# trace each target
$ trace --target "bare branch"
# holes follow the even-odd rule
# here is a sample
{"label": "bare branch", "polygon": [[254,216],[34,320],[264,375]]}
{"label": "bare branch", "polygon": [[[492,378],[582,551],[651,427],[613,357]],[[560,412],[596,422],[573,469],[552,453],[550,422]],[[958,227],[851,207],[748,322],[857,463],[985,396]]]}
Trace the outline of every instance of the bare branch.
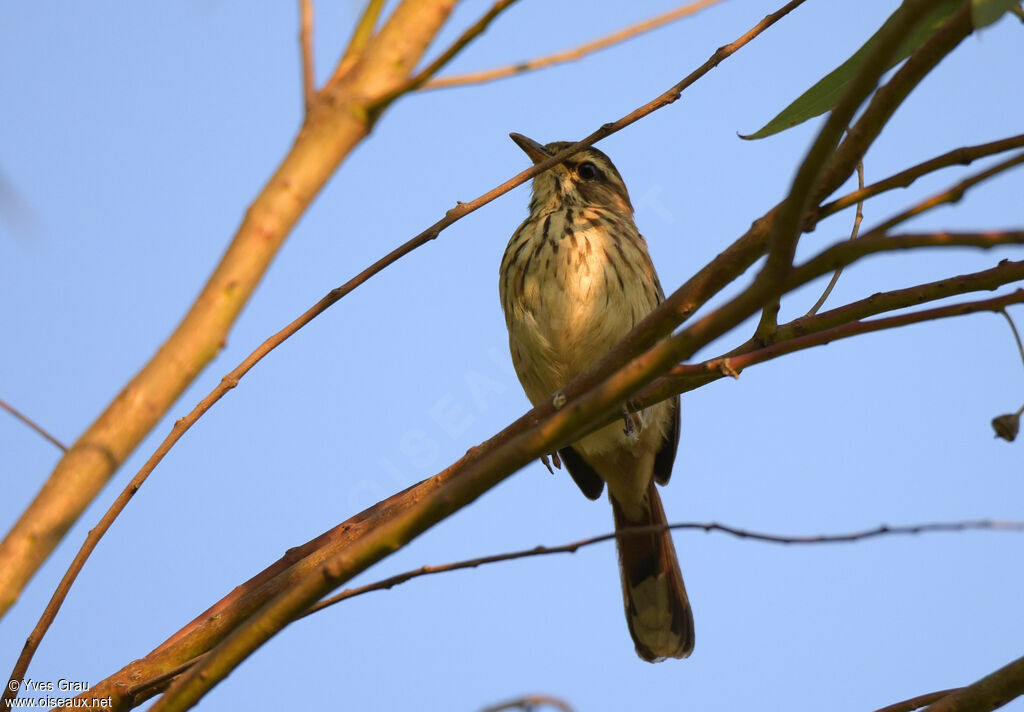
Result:
{"label": "bare branch", "polygon": [[0,398],[0,408],[2,408],[61,450],[67,453],[68,447],[40,426],[5,401]]}
{"label": "bare branch", "polygon": [[[754,532],[714,522],[706,523],[678,523],[661,526],[637,527],[617,536],[646,535],[668,529],[676,531],[689,530],[701,530],[707,533],[719,532],[743,539],[768,543],[800,545],[846,543],[892,535],[915,535],[925,533],[982,530],[1024,532],[1024,522],[989,520],[966,521],[931,523],[893,527],[885,525],[852,533],[832,535],[788,536]],[[549,548],[541,545],[531,549],[492,555],[436,566],[425,566],[389,577],[380,581],[344,591],[320,601],[299,617],[305,617],[340,602],[372,591],[387,590],[415,578],[452,571],[476,568],[483,565],[532,557],[575,552],[582,548],[614,540],[617,534],[608,533]]]}
{"label": "bare branch", "polygon": [[929,706],[925,712],[988,712],[1004,705],[1024,693],[1024,656],[970,685],[951,692]]}
{"label": "bare branch", "polygon": [[[790,270],[800,234],[800,222],[811,205],[815,187],[857,110],[873,91],[882,75],[889,69],[903,37],[916,25],[931,7],[931,0],[906,0],[877,34],[873,46],[867,51],[859,70],[848,84],[800,165],[787,196],[780,205],[773,225],[768,237],[768,258],[756,280],[766,282],[778,281]],[[765,305],[755,336],[764,343],[769,343],[775,331],[780,304],[775,298]]]}
{"label": "bare branch", "polygon": [[[716,358],[699,364],[674,366],[670,371],[670,379],[686,378],[715,372],[736,377],[747,367],[770,360],[786,354],[858,335],[906,326],[926,321],[987,311],[996,312],[1003,310],[1007,305],[1024,303],[1024,290],[1019,289],[1012,293],[986,300],[957,304],[867,321],[856,321],[802,336],[778,341],[766,347],[740,354]],[[649,400],[660,399],[664,391],[660,392]],[[672,389],[668,389],[668,395],[674,395]]]}
{"label": "bare branch", "polygon": [[956,12],[915,51],[892,76],[889,81],[878,89],[824,168],[812,204],[817,204],[842,185],[892,116],[909,94],[937,64],[963,41],[973,30],[970,3],[964,3],[960,10]]}
{"label": "bare branch", "polygon": [[411,251],[435,238],[444,229],[457,220],[493,200],[582,148],[633,123],[676,100],[682,91],[806,0],[792,0],[787,5],[765,18],[733,43],[720,48],[700,67],[660,96],[615,122],[603,126],[588,137],[541,164],[535,165],[469,203],[460,203],[436,223],[385,256],[343,285],[334,289],[289,325],[265,341],[240,364],[222,379],[219,385],[197,404],[188,415],[178,420],[170,433],[133,478],[90,533],[29,638],[11,677],[18,680],[22,677],[41,638],[54,618],[77,575],[100,539],[159,462],[192,425],[221,398],[238,384],[239,380],[268,353],[335,303],[373,276]]}
{"label": "bare branch", "polygon": [[[844,327],[853,322],[868,317],[974,291],[991,290],[1024,278],[1024,261],[1012,262],[1003,260],[996,268],[884,293],[877,293],[865,299],[812,316],[805,316],[778,327],[775,344],[765,348],[755,337],[722,355],[697,364],[676,365],[670,371],[668,376],[658,380],[630,402],[640,407],[661,401],[678,393],[690,391],[726,376],[737,377],[741,368],[781,355],[781,350],[796,337],[807,337],[833,328]],[[735,357],[760,351],[764,358],[745,363],[736,362]],[[807,339],[804,348],[820,345]],[[834,334],[821,341],[825,343],[835,338]]]}
{"label": "bare branch", "polygon": [[315,87],[312,41],[313,25],[313,9],[312,0],[300,0],[300,32],[299,37],[301,52],[302,71],[305,111],[308,113],[314,101],[316,92]]}
{"label": "bare branch", "polygon": [[626,41],[635,37],[683,18],[693,15],[710,6],[723,0],[698,0],[666,12],[571,49],[514,64],[483,71],[437,78],[431,80],[422,85],[423,90],[437,89],[483,83],[578,60],[590,54]]}
{"label": "bare branch", "polygon": [[[180,672],[196,653],[210,648],[272,598],[314,572],[323,561],[345,551],[367,532],[419,502],[433,497],[458,470],[454,465],[443,473],[390,497],[304,545],[290,549],[284,558],[235,589],[143,659],[134,662],[92,688],[89,693],[99,697],[112,696],[115,709],[121,709],[119,701],[131,696],[156,694],[152,680],[166,680]],[[989,290],[1013,280],[1024,278],[1024,262],[1004,262],[993,269],[871,297],[812,317],[802,318],[780,327],[780,341],[883,312],[971,291]],[[721,377],[724,370],[711,365],[688,365],[673,370],[684,369],[679,376],[662,379],[654,383],[656,387],[675,386],[673,393],[692,389]],[[755,350],[756,344],[749,342],[731,353]],[[531,425],[537,422],[527,415],[518,424]],[[651,402],[669,397],[667,391],[659,397],[650,397]],[[501,442],[501,435],[489,442]]]}
{"label": "bare branch", "polygon": [[997,164],[986,170],[962,180],[952,187],[918,203],[870,230],[869,235],[882,233],[901,223],[944,204],[951,204],[957,202],[974,186],[998,174],[1024,163],[1024,151]]}
{"label": "bare branch", "polygon": [[497,0],[487,12],[476,22],[464,31],[454,43],[425,68],[389,94],[382,97],[371,107],[371,111],[381,108],[400,96],[421,87],[473,40],[482,34],[496,17],[517,0]]}
{"label": "bare branch", "polygon": [[[249,210],[224,258],[175,334],[79,441],[88,447],[72,447],[37,498],[25,512],[0,549],[0,612],[9,604],[113,471],[222,345],[223,338],[273,256],[308,205],[352,149],[368,134],[374,122],[364,109],[366,103],[404,81],[450,13],[455,0],[404,0],[359,57],[362,70],[353,74],[351,81],[332,88],[335,93],[329,106],[309,118],[283,162]],[[10,677],[22,680],[30,660],[90,553],[172,442],[188,427],[178,420],[171,435],[121,493],[86,538],[29,636]],[[69,479],[74,501],[48,494]],[[156,389],[152,402],[140,395],[148,389]],[[5,688],[2,700],[12,699],[16,691]],[[100,445],[113,439],[109,452]],[[76,454],[81,462],[69,462]]]}
{"label": "bare branch", "polygon": [[977,159],[1024,146],[1024,134],[984,144],[958,148],[907,169],[871,185],[853,192],[821,207],[810,216],[805,223],[805,230],[813,230],[817,222],[826,217],[854,204],[896,188],[908,187],[920,177],[932,172],[955,165],[968,165]]}
{"label": "bare branch", "polygon": [[792,289],[849,261],[874,251],[953,244],[989,247],[999,244],[1024,243],[1024,232],[994,234],[955,234],[903,235],[882,239],[867,238],[839,244],[794,270],[781,287],[756,283],[734,299],[670,339],[661,342],[610,375],[603,372],[616,366],[613,355],[620,353],[621,344],[595,368],[562,388],[568,406],[556,411],[551,401],[540,404],[498,435],[470,452],[439,475],[445,480],[433,497],[410,505],[408,509],[367,532],[357,543],[321,562],[317,569],[268,603],[220,642],[205,660],[176,681],[152,710],[163,712],[186,709],[256,649],[333,588],[337,587],[446,517],[471,502],[531,460],[575,440],[599,426],[600,418],[616,411],[625,400],[671,366],[735,326],[754,313],[774,289]]}

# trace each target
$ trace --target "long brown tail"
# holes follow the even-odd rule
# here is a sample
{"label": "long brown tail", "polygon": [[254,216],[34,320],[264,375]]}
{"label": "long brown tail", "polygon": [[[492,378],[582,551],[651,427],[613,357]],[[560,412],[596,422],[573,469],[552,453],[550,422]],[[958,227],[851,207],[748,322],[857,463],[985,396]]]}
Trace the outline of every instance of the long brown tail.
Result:
{"label": "long brown tail", "polygon": [[667,521],[657,489],[652,480],[647,496],[648,508],[640,522],[628,520],[615,498],[610,496],[615,519],[626,619],[638,656],[649,662],[658,662],[667,658],[684,658],[689,656],[694,646],[694,629],[692,613],[672,540],[671,530],[622,536],[629,528],[656,525],[666,525]]}

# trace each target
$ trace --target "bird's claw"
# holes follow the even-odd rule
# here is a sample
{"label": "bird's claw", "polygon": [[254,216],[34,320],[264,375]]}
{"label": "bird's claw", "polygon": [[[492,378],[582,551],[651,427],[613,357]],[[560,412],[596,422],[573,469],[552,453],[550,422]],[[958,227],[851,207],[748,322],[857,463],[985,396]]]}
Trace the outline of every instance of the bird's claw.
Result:
{"label": "bird's claw", "polygon": [[626,436],[631,437],[640,433],[644,427],[642,414],[640,412],[632,413],[625,405],[623,408],[624,430]]}
{"label": "bird's claw", "polygon": [[561,461],[559,456],[556,452],[550,454],[550,461],[548,453],[541,456],[541,461],[553,476],[555,470],[551,467],[553,462],[555,468],[561,470]]}

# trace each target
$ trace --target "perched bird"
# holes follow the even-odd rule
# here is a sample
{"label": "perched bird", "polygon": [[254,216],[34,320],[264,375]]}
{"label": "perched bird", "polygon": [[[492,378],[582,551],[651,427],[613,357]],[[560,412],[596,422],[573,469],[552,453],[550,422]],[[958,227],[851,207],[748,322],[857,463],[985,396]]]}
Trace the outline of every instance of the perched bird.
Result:
{"label": "perched bird", "polygon": [[[501,262],[499,287],[514,367],[529,400],[535,405],[549,398],[604,355],[665,298],[643,238],[633,221],[633,209],[625,184],[607,155],[590,146],[533,178],[529,215],[511,237]],[[591,433],[558,453],[577,485],[589,499],[598,499],[607,483],[614,516],[627,624],[639,657],[651,662],[688,656],[695,645],[692,614],[669,530],[624,536],[629,528],[667,524],[656,484],[668,483],[679,439],[679,397],[649,407]],[[570,142],[539,143],[514,132],[510,136],[536,165],[569,146]]]}

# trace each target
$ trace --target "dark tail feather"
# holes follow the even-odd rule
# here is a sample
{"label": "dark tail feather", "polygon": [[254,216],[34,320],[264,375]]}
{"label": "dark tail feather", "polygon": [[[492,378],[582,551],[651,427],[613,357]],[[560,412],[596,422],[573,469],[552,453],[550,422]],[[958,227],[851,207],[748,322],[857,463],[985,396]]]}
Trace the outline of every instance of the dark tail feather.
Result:
{"label": "dark tail feather", "polygon": [[614,513],[627,624],[639,656],[649,662],[658,662],[667,658],[684,658],[689,656],[694,646],[694,629],[692,613],[669,529],[659,532],[622,536],[622,532],[632,527],[663,525],[667,522],[658,492],[652,480],[648,493],[648,509],[641,521],[632,521],[627,518],[616,500],[610,497]]}

